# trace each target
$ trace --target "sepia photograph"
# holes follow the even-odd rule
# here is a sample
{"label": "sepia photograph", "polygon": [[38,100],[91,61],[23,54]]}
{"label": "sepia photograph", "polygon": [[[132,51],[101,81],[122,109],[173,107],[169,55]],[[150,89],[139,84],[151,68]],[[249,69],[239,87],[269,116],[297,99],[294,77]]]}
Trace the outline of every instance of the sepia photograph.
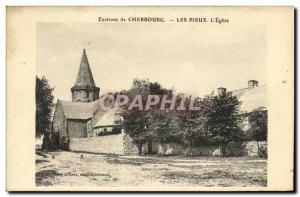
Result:
{"label": "sepia photograph", "polygon": [[[27,149],[32,152],[33,165],[29,168],[34,181],[32,188],[43,191],[80,190],[119,191],[255,191],[267,191],[271,188],[276,189],[271,182],[276,174],[272,166],[278,166],[273,154],[280,148],[281,138],[273,135],[281,133],[272,125],[279,120],[273,108],[291,110],[292,108],[280,106],[293,104],[293,79],[281,76],[273,79],[275,67],[270,59],[270,43],[270,23],[254,21],[246,25],[244,20],[256,15],[261,19],[265,15],[274,16],[276,8],[217,8],[183,7],[121,8],[113,7],[101,8],[94,14],[86,15],[86,11],[93,13],[99,8],[78,8],[65,9],[77,16],[90,16],[87,21],[60,20],[37,20],[34,24],[34,42],[32,54],[34,54],[30,86],[30,93],[23,85],[24,93],[31,94],[35,101],[31,106],[33,118],[31,141],[35,144]],[[282,121],[282,125],[290,145],[286,147],[289,162],[293,160],[293,123]],[[293,76],[293,65],[288,63],[280,65],[286,75]],[[288,18],[293,15],[293,9],[287,7],[279,9],[280,13]],[[61,16],[62,7],[47,9],[52,16]],[[282,58],[293,61],[284,55],[290,45],[282,43]],[[282,102],[276,99],[273,93],[282,89]],[[11,19],[18,15],[15,10],[10,9]],[[34,10],[26,9],[20,13],[35,12]],[[282,168],[293,174],[293,168]],[[23,59],[21,63],[25,67],[29,64]],[[285,117],[288,121],[292,120],[287,112]],[[281,187],[284,191],[292,185],[287,182],[288,187]],[[292,36],[292,29],[286,28]],[[166,10],[165,15],[159,14]]]}
{"label": "sepia photograph", "polygon": [[[36,184],[44,186],[59,185],[79,186],[84,185],[103,185],[114,186],[155,184],[160,185],[173,185],[234,186],[258,186],[265,187],[267,183],[267,132],[268,128],[267,79],[266,32],[265,27],[239,28],[222,31],[222,38],[216,30],[196,26],[189,26],[179,31],[177,24],[163,25],[159,24],[143,25],[99,24],[38,24],[37,29],[36,123]],[[188,108],[192,100],[194,109]],[[112,101],[112,105],[102,106]],[[173,33],[172,39],[168,38]]]}

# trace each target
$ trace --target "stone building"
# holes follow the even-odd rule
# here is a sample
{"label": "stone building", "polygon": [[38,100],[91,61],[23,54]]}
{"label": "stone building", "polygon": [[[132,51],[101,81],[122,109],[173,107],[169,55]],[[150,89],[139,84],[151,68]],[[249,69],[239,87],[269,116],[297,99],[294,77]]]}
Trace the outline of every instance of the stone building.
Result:
{"label": "stone building", "polygon": [[218,95],[231,94],[229,95],[236,96],[240,103],[239,115],[243,117],[243,122],[241,125],[242,129],[246,132],[250,129],[249,115],[255,110],[259,110],[258,109],[267,113],[267,86],[265,85],[258,85],[258,81],[254,80],[249,80],[248,82],[248,86],[245,88],[226,92],[226,88],[222,87],[218,88]]}
{"label": "stone building", "polygon": [[[249,120],[249,116],[254,110],[259,109],[266,113],[267,113],[267,86],[263,85],[259,86],[258,81],[254,80],[250,80],[245,88],[231,91],[227,91],[225,87],[219,87],[216,95],[222,96],[226,94],[229,95],[236,96],[240,103],[239,116],[241,116],[242,121],[240,126],[246,135],[251,131],[251,125]],[[227,147],[227,154],[230,156],[259,156],[258,152],[258,148],[257,143],[261,147],[267,147],[267,141],[259,141],[258,143],[252,139],[250,140],[245,139],[245,141],[241,142],[230,143]],[[189,154],[190,149],[178,144],[174,143],[168,143],[170,144],[158,145],[158,153],[168,155],[176,155]],[[193,147],[193,155],[212,156],[221,156],[221,150],[219,146],[202,146],[198,147]]]}
{"label": "stone building", "polygon": [[[232,95],[236,96],[239,100],[241,103],[240,109],[240,113],[243,118],[243,122],[241,126],[248,137],[251,133],[251,120],[249,120],[249,117],[257,110],[261,111],[267,119],[268,114],[267,91],[267,86],[265,85],[259,85],[257,80],[251,80],[249,81],[248,82],[248,87],[249,88],[232,91]],[[254,151],[249,151],[249,155],[256,155],[257,151],[254,150],[257,149],[256,143],[254,144],[250,142],[246,145],[249,150],[251,149]],[[263,147],[267,148],[267,140],[264,140],[259,142],[261,147]]]}
{"label": "stone building", "polygon": [[[233,95],[231,96],[236,96],[240,103],[239,113],[242,119],[242,123],[240,125],[246,136],[245,142],[239,147],[240,152],[235,150],[236,148],[231,149],[232,155],[236,154],[251,156],[259,156],[258,152],[258,143],[260,147],[265,150],[263,151],[267,151],[267,140],[262,140],[258,142],[253,141],[253,139],[249,140],[249,136],[253,135],[251,128],[251,122],[249,118],[254,111],[259,110],[267,116],[268,111],[267,96],[267,85],[259,85],[257,80],[249,80],[246,88],[234,90],[227,93]],[[231,154],[229,149],[228,151],[230,155]]]}
{"label": "stone building", "polygon": [[[267,111],[267,86],[265,85],[258,85],[258,81],[254,80],[250,80],[248,81],[248,85],[246,88],[235,90],[229,92],[227,93],[233,95],[231,96],[236,96],[237,98],[240,102],[240,113],[243,114],[249,113],[258,108],[262,108]],[[226,93],[226,88],[218,88],[218,94],[222,94]]]}
{"label": "stone building", "polygon": [[[83,52],[76,80],[74,85],[71,89],[72,97],[72,101],[65,101],[58,99],[56,105],[52,123],[52,132],[45,137],[50,139],[55,148],[60,148],[73,151],[128,155],[138,155],[138,148],[133,144],[131,138],[124,133],[121,129],[116,126],[115,122],[117,117],[114,109],[106,110],[101,109],[99,99],[101,99],[100,92],[100,88],[96,86],[85,50]],[[248,117],[255,109],[263,109],[267,114],[267,85],[258,86],[258,81],[250,80],[247,87],[242,89],[227,92],[225,87],[218,88],[218,95],[230,94],[237,97],[240,102],[240,114],[243,118],[243,124],[241,124],[242,129],[246,132],[250,129],[250,125]],[[180,154],[188,154],[189,150],[181,145],[172,143],[168,144],[164,144],[152,143],[153,153],[169,155]],[[250,142],[245,142],[242,149],[240,147],[231,147],[234,154],[256,156],[257,152],[256,143]],[[194,155],[217,156],[221,154],[218,146],[205,146],[195,148]],[[143,145],[143,153],[148,153],[148,144]]]}
{"label": "stone building", "polygon": [[86,49],[84,49],[78,73],[75,84],[71,89],[72,95],[72,101],[75,102],[91,102],[95,101],[99,99],[99,96],[100,88],[96,87],[93,77],[90,67],[85,50]]}
{"label": "stone building", "polygon": [[[99,98],[100,88],[95,85],[92,73],[85,50],[83,50],[81,61],[75,84],[71,89],[72,97],[72,101],[65,101],[58,99],[56,105],[52,123],[52,131],[51,135],[52,143],[56,147],[69,150],[71,147],[71,150],[93,152],[94,149],[100,150],[95,147],[95,143],[102,144],[102,152],[114,153],[113,148],[109,148],[105,143],[108,144],[112,147],[116,147],[117,153],[122,154],[123,149],[123,143],[119,139],[124,138],[125,140],[125,135],[115,124],[116,117],[114,109],[108,110],[101,110],[99,103]],[[110,136],[110,141],[105,142],[105,136]],[[126,142],[127,147],[130,142]],[[86,147],[82,149],[77,147]],[[92,138],[98,138],[96,139],[90,139]],[[118,139],[118,140],[114,141],[114,139]]]}

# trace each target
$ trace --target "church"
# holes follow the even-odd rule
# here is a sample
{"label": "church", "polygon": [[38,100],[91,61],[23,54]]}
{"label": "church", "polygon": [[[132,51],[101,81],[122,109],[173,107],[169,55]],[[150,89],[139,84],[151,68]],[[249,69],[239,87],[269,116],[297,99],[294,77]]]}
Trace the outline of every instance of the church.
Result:
{"label": "church", "polygon": [[59,148],[69,150],[73,139],[77,139],[121,134],[121,129],[116,127],[115,122],[116,118],[114,109],[108,110],[101,110],[99,103],[100,88],[96,86],[89,63],[85,49],[84,48],[76,80],[74,85],[71,89],[72,97],[72,101],[65,101],[58,99],[56,105],[52,123],[52,140],[58,149]]}
{"label": "church", "polygon": [[[99,153],[103,154],[138,155],[138,149],[133,143],[131,138],[115,123],[119,119],[114,108],[107,110],[101,109],[99,99],[106,95],[100,96],[100,88],[96,86],[92,73],[85,49],[84,48],[76,80],[74,85],[71,89],[72,101],[65,101],[58,99],[56,104],[52,122],[51,132],[46,134],[44,139],[49,139],[52,149],[61,149],[79,152]],[[218,88],[218,95],[226,94],[230,94],[237,97],[240,102],[240,113],[244,118],[243,129],[246,133],[250,126],[248,116],[254,109],[262,108],[267,114],[267,86],[263,85],[259,86],[257,80],[249,80],[246,88],[226,92],[226,88]],[[153,142],[151,145],[151,153],[167,155],[178,155],[187,154],[188,150],[184,147],[178,144],[161,144]],[[216,156],[220,155],[220,147],[211,146],[198,147],[195,151],[195,155]],[[238,156],[245,155],[257,155],[257,150],[255,150],[256,143],[250,142],[245,142],[245,151]],[[147,155],[149,147],[147,143],[142,148],[142,153]],[[237,152],[235,147],[233,152]]]}

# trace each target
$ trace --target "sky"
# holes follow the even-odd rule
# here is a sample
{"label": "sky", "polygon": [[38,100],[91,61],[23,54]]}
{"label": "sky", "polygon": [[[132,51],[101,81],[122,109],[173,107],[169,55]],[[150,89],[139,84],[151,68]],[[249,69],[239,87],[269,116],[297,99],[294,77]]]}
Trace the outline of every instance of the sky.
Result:
{"label": "sky", "polygon": [[54,95],[56,99],[71,100],[71,93],[70,88],[75,84],[83,49],[85,48],[96,85],[100,88],[100,95],[111,92],[129,88],[134,78],[148,79],[159,82],[164,88],[173,88],[177,92],[188,93],[197,96],[202,96],[217,90],[218,87],[226,87],[229,91],[247,87],[247,81],[252,79],[257,80],[261,84],[266,85],[267,79],[267,46],[266,29],[262,26],[250,26],[212,25],[165,23],[160,24],[138,23],[124,24],[104,23],[39,23],[37,27],[37,40],[36,44],[37,56],[37,76],[44,76],[48,79],[51,86],[55,87]]}

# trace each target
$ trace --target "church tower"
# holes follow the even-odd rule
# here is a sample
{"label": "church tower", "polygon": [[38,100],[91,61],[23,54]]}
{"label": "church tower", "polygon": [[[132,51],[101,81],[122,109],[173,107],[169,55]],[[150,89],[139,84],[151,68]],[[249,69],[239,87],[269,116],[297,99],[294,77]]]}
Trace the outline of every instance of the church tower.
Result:
{"label": "church tower", "polygon": [[96,87],[93,77],[90,67],[87,57],[85,49],[84,48],[83,52],[79,69],[75,84],[71,89],[72,95],[72,101],[75,102],[91,102],[96,100],[99,99],[99,94],[100,88]]}

